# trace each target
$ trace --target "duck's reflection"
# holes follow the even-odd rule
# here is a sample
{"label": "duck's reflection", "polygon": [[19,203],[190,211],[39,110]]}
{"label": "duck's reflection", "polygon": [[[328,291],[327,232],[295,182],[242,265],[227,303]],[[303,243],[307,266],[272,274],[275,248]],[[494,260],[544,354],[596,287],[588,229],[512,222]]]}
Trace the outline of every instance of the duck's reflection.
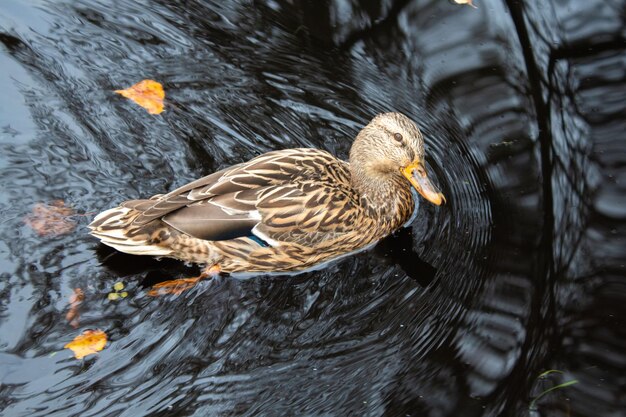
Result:
{"label": "duck's reflection", "polygon": [[399,230],[393,234],[380,241],[373,250],[373,253],[383,262],[391,265],[396,264],[411,278],[423,287],[428,286],[434,279],[437,269],[421,259],[413,247],[414,240],[411,228],[407,227]]}
{"label": "duck's reflection", "polygon": [[189,265],[177,260],[166,258],[158,259],[148,256],[143,256],[131,255],[123,253],[104,245],[99,244],[96,250],[96,254],[102,266],[118,277],[125,277],[145,274],[145,276],[141,281],[141,286],[145,288],[150,287],[158,283],[178,278],[196,276],[200,274],[200,267],[196,265]]}

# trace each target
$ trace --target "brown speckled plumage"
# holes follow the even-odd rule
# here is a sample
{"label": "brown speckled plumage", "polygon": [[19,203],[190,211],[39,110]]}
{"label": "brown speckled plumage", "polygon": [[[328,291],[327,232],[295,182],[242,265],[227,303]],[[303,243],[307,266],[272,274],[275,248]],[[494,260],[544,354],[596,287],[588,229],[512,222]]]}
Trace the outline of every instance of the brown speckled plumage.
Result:
{"label": "brown speckled plumage", "polygon": [[[223,272],[278,272],[299,271],[375,243],[407,222],[414,209],[411,183],[427,198],[438,205],[441,201],[427,179],[421,165],[423,158],[423,143],[421,134],[413,122],[400,113],[387,113],[375,117],[358,135],[351,149],[349,164],[322,150],[301,148],[274,151],[202,178],[164,195],[158,195],[146,200],[131,200],[98,215],[90,225],[91,233],[106,244],[126,253],[171,257],[192,262],[218,266]],[[426,191],[420,190],[412,176],[415,164],[420,166]],[[410,169],[411,174],[403,174],[403,169]]]}

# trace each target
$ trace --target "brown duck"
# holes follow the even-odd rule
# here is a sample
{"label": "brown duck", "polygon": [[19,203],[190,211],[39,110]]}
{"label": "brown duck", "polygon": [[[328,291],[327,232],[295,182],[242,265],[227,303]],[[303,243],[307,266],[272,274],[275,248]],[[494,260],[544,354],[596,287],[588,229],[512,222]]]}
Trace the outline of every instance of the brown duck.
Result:
{"label": "brown duck", "polygon": [[90,225],[91,233],[105,244],[125,253],[175,258],[185,261],[204,264],[213,272],[290,272],[301,271],[373,244],[408,222],[416,207],[411,186],[429,202],[439,205],[445,200],[428,179],[424,164],[423,137],[416,125],[401,113],[385,113],[377,116],[358,134],[351,148],[349,163],[338,159],[326,151],[304,148],[273,151],[192,182],[167,194],[154,196],[149,199],[127,201],[98,215]]}

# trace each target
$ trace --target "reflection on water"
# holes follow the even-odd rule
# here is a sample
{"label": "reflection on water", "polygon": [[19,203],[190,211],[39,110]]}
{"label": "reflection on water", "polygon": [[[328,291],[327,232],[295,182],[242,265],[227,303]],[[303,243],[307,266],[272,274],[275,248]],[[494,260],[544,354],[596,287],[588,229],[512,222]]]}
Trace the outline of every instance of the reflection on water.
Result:
{"label": "reflection on water", "polygon": [[[0,110],[1,225],[0,266],[0,404],[7,415],[404,415],[429,416],[556,415],[571,416],[618,415],[626,406],[622,393],[625,358],[624,309],[624,144],[626,95],[623,2],[482,2],[477,10],[442,1],[326,2],[290,1],[226,2],[70,2],[9,0],[0,5]],[[145,288],[158,281],[195,274],[195,267],[120,254],[98,246],[84,228],[94,214],[121,201],[161,193],[207,173],[270,150],[301,146],[320,147],[346,158],[353,136],[375,113],[398,110],[414,118],[427,134],[428,163],[449,202],[442,208],[422,204],[417,221],[371,250],[339,261],[322,270],[295,276],[204,282],[181,296],[147,297]],[[69,235],[43,239],[23,224],[23,218],[37,202],[60,199],[80,213],[78,228]],[[166,113],[153,117],[111,92],[147,77],[164,83],[168,101]],[[111,341],[100,354],[77,362],[63,346],[83,329],[105,329]],[[65,321],[69,297],[77,286],[85,291],[78,330]],[[532,411],[528,403],[548,387],[572,379],[579,383],[545,396]],[[116,281],[123,281],[130,296],[116,303],[106,299]],[[536,379],[547,368],[565,372],[546,381]]]}

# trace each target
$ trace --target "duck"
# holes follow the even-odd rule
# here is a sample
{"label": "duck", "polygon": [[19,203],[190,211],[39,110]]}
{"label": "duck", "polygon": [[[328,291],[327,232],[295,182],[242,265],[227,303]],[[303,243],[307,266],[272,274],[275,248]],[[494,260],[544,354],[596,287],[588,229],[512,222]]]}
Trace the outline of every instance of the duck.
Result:
{"label": "duck", "polygon": [[327,262],[369,247],[409,222],[417,209],[420,197],[439,207],[446,200],[429,179],[425,162],[424,138],[419,128],[409,117],[397,112],[377,114],[358,134],[351,145],[348,161],[339,159],[327,151],[311,148],[300,148],[271,151],[186,184],[166,194],[159,194],[146,199],[130,200],[97,215],[89,225],[90,233],[104,244],[124,253],[172,258],[205,266],[204,274],[263,273],[296,273],[312,269]]}

